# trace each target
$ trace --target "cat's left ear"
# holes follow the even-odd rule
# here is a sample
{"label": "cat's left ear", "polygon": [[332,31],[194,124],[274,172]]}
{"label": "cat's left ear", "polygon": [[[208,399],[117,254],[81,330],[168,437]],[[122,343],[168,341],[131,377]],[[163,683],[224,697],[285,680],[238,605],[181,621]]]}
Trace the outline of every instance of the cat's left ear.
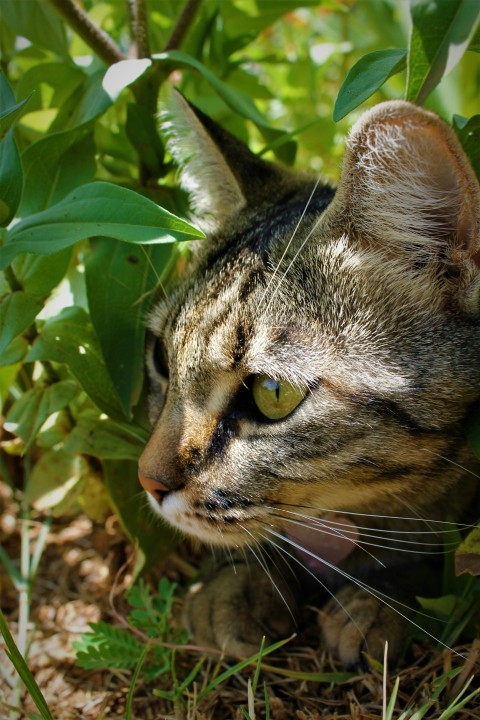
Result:
{"label": "cat's left ear", "polygon": [[341,178],[335,199],[327,212],[328,224],[349,229],[362,243],[385,252],[388,257],[400,259],[407,268],[436,267],[435,275],[462,292],[464,305],[474,298],[473,288],[480,278],[480,188],[474,172],[454,131],[436,115],[408,102],[394,101],[380,104],[364,115],[352,129],[348,142]]}
{"label": "cat's left ear", "polygon": [[167,137],[167,146],[179,168],[181,185],[188,192],[196,223],[206,232],[218,230],[247,206],[256,207],[278,190],[289,177],[288,171],[265,161],[253,154],[248,147],[187,101],[179,91],[173,89],[167,101],[167,109],[161,116],[163,129]]}

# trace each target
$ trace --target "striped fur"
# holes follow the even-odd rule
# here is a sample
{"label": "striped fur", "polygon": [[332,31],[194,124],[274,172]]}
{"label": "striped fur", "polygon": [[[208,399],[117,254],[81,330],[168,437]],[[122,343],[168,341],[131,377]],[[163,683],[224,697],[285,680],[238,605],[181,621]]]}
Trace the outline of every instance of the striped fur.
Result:
{"label": "striped fur", "polygon": [[[147,359],[151,380],[150,405],[153,433],[140,462],[141,475],[160,482],[169,491],[151,505],[168,521],[187,534],[213,545],[244,547],[261,554],[266,541],[280,545],[302,514],[320,519],[332,511],[361,528],[360,542],[338,566],[323,573],[322,581],[334,588],[344,583],[344,571],[365,579],[381,561],[388,567],[402,566],[406,559],[394,541],[374,550],[375,559],[359,547],[370,535],[401,539],[407,534],[418,557],[425,551],[425,521],[462,520],[476,490],[475,462],[464,438],[464,418],[480,394],[478,272],[480,193],[477,180],[453,132],[433,114],[403,102],[386,103],[366,114],[352,130],[338,190],[263,162],[178,96],[169,121],[170,146],[196,209],[208,217],[209,237],[199,248],[189,276],[150,315],[152,340]],[[237,581],[227,567],[191,601],[190,624],[201,641],[221,644],[236,652],[251,650],[252,629],[245,619],[237,622],[225,584],[239,583],[234,606],[250,593],[244,571]],[[252,400],[251,377],[262,373],[306,390],[305,400],[285,420],[270,422],[261,417]],[[356,664],[364,643],[342,641],[336,611],[323,636],[347,664]],[[292,600],[293,587],[264,559],[266,576]],[[202,606],[218,602],[221,622],[202,621]],[[273,605],[270,582],[264,609],[252,624],[261,628]],[[153,360],[161,342],[169,372]],[[432,535],[438,543],[443,525]],[[359,632],[368,643],[368,632],[360,628]]]}

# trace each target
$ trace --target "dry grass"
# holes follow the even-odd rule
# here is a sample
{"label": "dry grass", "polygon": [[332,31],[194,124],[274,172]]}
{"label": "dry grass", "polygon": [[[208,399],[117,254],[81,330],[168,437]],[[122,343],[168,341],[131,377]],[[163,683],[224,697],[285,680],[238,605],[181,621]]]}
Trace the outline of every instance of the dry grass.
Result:
{"label": "dry grass", "polygon": [[[113,516],[102,526],[94,525],[83,516],[67,521],[55,521],[50,531],[31,599],[32,641],[29,654],[29,665],[54,717],[59,720],[89,720],[95,718],[124,718],[131,674],[117,671],[86,671],[75,666],[71,642],[88,629],[88,623],[103,619],[114,623],[126,610],[123,597],[130,579],[128,573],[122,570],[130,552]],[[384,691],[382,674],[372,669],[342,684],[305,681],[265,669],[261,673],[255,697],[250,692],[250,716],[256,720],[269,716],[274,720],[331,718],[337,720],[377,720],[382,717]],[[165,676],[155,684],[147,685],[140,679],[135,690],[133,715],[144,720],[238,720],[245,717],[241,707],[248,709],[249,681],[254,677],[255,667],[246,668],[216,688],[200,704],[195,700],[204,686],[233,662],[220,657],[208,657],[187,695],[175,704],[154,696],[154,688],[171,689],[172,679]],[[441,652],[428,644],[415,643],[403,665],[387,679],[387,697],[391,692],[396,675],[401,675],[397,704],[399,710],[425,700],[436,678],[453,667],[465,664],[462,678],[453,681],[446,694],[452,696],[477,666],[479,648],[465,646],[457,649],[464,655],[471,653],[469,665],[450,652]],[[343,671],[319,646],[314,610],[309,609],[305,629],[293,641],[265,660],[265,664],[287,672],[322,673]],[[0,683],[1,717],[8,717],[10,702],[19,709],[18,719],[25,720],[36,710],[27,694],[15,695],[16,676],[6,657],[2,653]],[[20,526],[9,491],[2,488],[1,544],[13,560],[18,560],[20,549]],[[18,617],[18,595],[5,569],[0,567],[1,604],[15,636]],[[191,549],[184,545],[160,570],[182,586],[188,581],[191,570]],[[176,653],[176,671],[179,678],[185,677],[202,654],[191,648]],[[456,720],[479,720],[480,704],[455,715]],[[438,704],[426,717],[438,718],[441,711]],[[32,523],[32,538],[38,533],[38,524]],[[265,708],[264,682],[267,688],[267,712]]]}

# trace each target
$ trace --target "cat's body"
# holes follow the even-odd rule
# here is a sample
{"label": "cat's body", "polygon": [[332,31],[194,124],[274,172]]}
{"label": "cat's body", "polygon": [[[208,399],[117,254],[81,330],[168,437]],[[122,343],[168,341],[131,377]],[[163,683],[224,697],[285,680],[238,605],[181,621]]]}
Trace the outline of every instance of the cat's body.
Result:
{"label": "cat's body", "polygon": [[[140,462],[140,478],[162,516],[181,530],[210,544],[249,549],[250,565],[240,559],[219,569],[189,600],[189,622],[199,642],[220,645],[233,652],[249,652],[265,633],[271,638],[288,632],[296,605],[313,576],[341,598],[325,617],[322,634],[347,665],[357,663],[363,649],[380,656],[386,638],[397,652],[402,634],[400,616],[383,592],[409,602],[409,567],[440,544],[446,519],[464,520],[477,488],[473,457],[464,439],[463,422],[470,406],[480,395],[478,272],[480,193],[476,179],[453,132],[433,115],[406,103],[387,103],[364,116],[352,132],[337,193],[309,178],[263,162],[179,97],[170,132],[172,152],[183,166],[183,182],[209,234],[187,279],[151,313],[150,327],[156,339],[149,350],[153,434]],[[367,594],[364,582],[379,589]]]}

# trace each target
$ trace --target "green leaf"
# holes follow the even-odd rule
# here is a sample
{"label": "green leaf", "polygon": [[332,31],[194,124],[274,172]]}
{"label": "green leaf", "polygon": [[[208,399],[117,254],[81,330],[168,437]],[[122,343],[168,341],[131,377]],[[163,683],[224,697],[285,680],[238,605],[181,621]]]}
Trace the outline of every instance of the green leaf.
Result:
{"label": "green leaf", "polygon": [[31,697],[40,713],[43,720],[53,720],[53,717],[44,698],[42,693],[24,659],[17,647],[10,632],[3,612],[0,609],[0,630],[5,642],[7,656],[12,663],[21,679],[22,679]]}
{"label": "green leaf", "polygon": [[337,122],[357,107],[381,87],[387,79],[393,75],[402,71],[406,66],[406,59],[407,51],[403,49],[392,49],[372,52],[362,57],[349,71],[346,78],[341,87],[334,107],[333,118]]}
{"label": "green leaf", "polygon": [[133,191],[106,182],[95,182],[83,186],[72,192],[62,201],[46,210],[24,219],[14,226],[8,235],[7,242],[0,249],[0,268],[7,266],[18,253],[29,252],[37,254],[49,254],[60,250],[88,237],[103,235],[128,242],[141,244],[169,242],[174,240],[197,239],[205,236],[201,232],[144,197]]}
{"label": "green leaf", "polygon": [[164,155],[163,146],[157,131],[157,126],[154,117],[142,106],[130,103],[127,106],[126,131],[128,138],[137,152],[140,160],[148,169],[153,176],[161,176],[163,173],[163,159]]}
{"label": "green leaf", "polygon": [[[34,465],[26,483],[25,494],[26,502],[38,511],[54,510],[54,515],[58,516],[67,511],[73,504],[82,490],[85,473],[87,469],[87,462],[80,456],[74,456],[61,449],[46,451]],[[78,390],[74,382],[74,393]]]}
{"label": "green leaf", "polygon": [[150,298],[149,294],[155,285],[158,275],[170,256],[171,247],[163,245],[140,247],[105,238],[92,242],[93,251],[85,264],[85,272],[88,301],[93,324],[102,349],[108,371],[119,396],[124,412],[128,416],[132,407],[138,402],[143,383],[145,324],[145,318]]}
{"label": "green leaf", "polygon": [[455,568],[457,576],[464,573],[480,576],[480,526],[476,526],[469,534],[456,550],[455,557]]}
{"label": "green leaf", "polygon": [[28,147],[22,156],[25,178],[24,191],[19,213],[21,217],[42,211],[64,199],[68,194],[81,185],[89,182],[94,178],[96,169],[95,156],[96,150],[90,125],[87,124],[62,132],[49,135]]}
{"label": "green leaf", "polygon": [[[136,576],[140,570],[150,568],[162,560],[171,552],[177,541],[174,531],[168,526],[145,511],[146,505],[146,498],[141,490],[138,478],[138,468],[136,462],[121,460],[106,460],[103,465],[104,469],[104,478],[112,504],[128,537],[140,547],[135,567],[133,572]],[[148,523],[149,517],[153,519]]]}
{"label": "green leaf", "polygon": [[29,390],[19,397],[12,406],[6,417],[5,425],[8,430],[22,439],[26,442],[26,449],[31,445],[44,422],[50,415],[64,408],[73,398],[77,392],[78,388],[75,382],[68,380],[63,380],[48,386],[39,385]]}
{"label": "green leaf", "polygon": [[467,155],[469,158],[479,180],[480,180],[480,115],[475,115],[469,119],[454,115],[453,120],[453,126]]}
{"label": "green leaf", "polygon": [[72,252],[68,248],[48,257],[26,254],[20,255],[13,261],[12,266],[15,276],[26,293],[43,299],[47,297],[50,293],[59,283],[67,271],[69,265]]}
{"label": "green leaf", "polygon": [[[15,107],[15,96],[11,87],[3,71],[0,71],[0,107],[1,111],[0,118],[2,118],[10,113]],[[1,10],[1,3],[0,8]]]}
{"label": "green leaf", "polygon": [[[285,131],[273,128],[257,108],[251,99],[246,95],[224,83],[212,72],[196,59],[178,50],[173,50],[152,56],[154,60],[160,63],[166,63],[175,67],[187,67],[200,72],[218,94],[233,111],[250,120],[255,124],[268,142],[273,143],[276,138],[284,136]],[[288,163],[292,162],[295,154],[296,144],[291,141],[274,148],[279,158]]]}
{"label": "green leaf", "polygon": [[24,337],[18,336],[11,341],[6,349],[0,354],[0,368],[18,363],[26,356],[29,348],[29,343]]}
{"label": "green leaf", "polygon": [[50,132],[55,132],[62,131],[84,125],[92,122],[105,113],[111,106],[113,101],[111,96],[106,91],[104,85],[106,74],[105,70],[100,70],[85,78],[84,82],[69,96],[65,103],[61,106],[57,115],[50,127]]}
{"label": "green leaf", "polygon": [[64,443],[64,449],[73,454],[87,454],[101,459],[128,460],[137,461],[148,438],[148,434],[142,429],[125,423],[115,422],[109,419],[101,418],[94,411],[88,410],[80,415],[75,426]]}
{"label": "green leaf", "polygon": [[49,361],[67,364],[71,372],[94,403],[104,412],[114,418],[122,420],[124,416],[117,396],[106,370],[101,352],[91,323],[86,313],[83,309],[75,307],[65,308],[58,316],[47,321],[34,341],[27,357],[27,361]]}
{"label": "green leaf", "polygon": [[58,15],[45,0],[0,0],[0,9],[3,21],[18,35],[26,38],[38,46],[52,51],[62,57],[68,58],[68,48],[64,24]]}
{"label": "green leaf", "polygon": [[411,10],[412,28],[409,45],[407,65],[408,69],[406,99],[422,104],[439,82],[461,59],[476,31],[480,17],[480,3],[470,0],[411,0],[410,6]]}
{"label": "green leaf", "polygon": [[[10,395],[12,387],[17,376],[20,366],[19,364],[9,364],[5,363],[5,367],[0,367],[0,412],[4,415],[4,406],[5,402]],[[3,354],[2,356],[2,362],[3,360]]]}
{"label": "green leaf", "polygon": [[13,134],[13,129],[10,129],[5,137],[0,143],[0,225],[4,226],[8,225],[13,218],[20,202],[23,184],[23,174],[19,154]]}
{"label": "green leaf", "polygon": [[446,595],[438,598],[431,598],[417,597],[417,600],[423,609],[431,611],[441,617],[450,617],[457,609],[461,599],[454,595]]}
{"label": "green leaf", "polygon": [[49,101],[49,107],[62,107],[78,86],[84,82],[86,77],[85,72],[79,67],[71,63],[53,62],[41,62],[25,71],[20,75],[16,88],[16,94],[19,99],[26,98],[33,95],[30,101],[29,110],[41,110],[44,106],[44,86],[52,87],[53,93]]}
{"label": "green leaf", "polygon": [[30,96],[18,103],[15,103],[15,97],[4,75],[0,70],[0,138],[3,138],[23,111],[24,106],[26,105],[30,98]]}
{"label": "green leaf", "polygon": [[127,669],[135,666],[143,648],[142,643],[131,633],[126,630],[116,628],[104,622],[90,623],[91,632],[83,634],[80,640],[74,641],[72,645],[76,651],[76,661],[79,666],[88,669],[117,668]]}
{"label": "green leaf", "polygon": [[6,294],[0,300],[0,353],[4,352],[10,343],[16,336],[30,325],[43,307],[43,303],[36,297],[22,290]]}

